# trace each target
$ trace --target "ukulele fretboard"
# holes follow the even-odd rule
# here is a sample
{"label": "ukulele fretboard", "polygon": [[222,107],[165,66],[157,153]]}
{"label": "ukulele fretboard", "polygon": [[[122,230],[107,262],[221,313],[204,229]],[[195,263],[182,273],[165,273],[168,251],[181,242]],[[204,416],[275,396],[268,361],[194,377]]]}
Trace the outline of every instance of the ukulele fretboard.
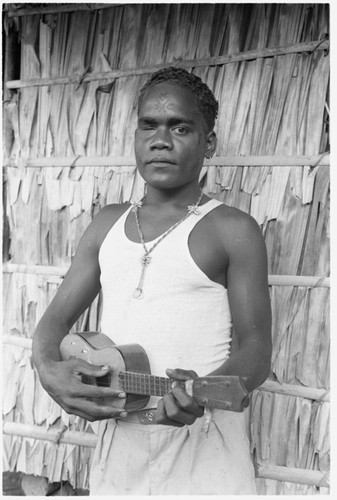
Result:
{"label": "ukulele fretboard", "polygon": [[162,377],[145,374],[129,372],[119,372],[119,378],[120,384],[122,389],[127,393],[158,396],[162,397],[171,390],[171,382],[169,378]]}

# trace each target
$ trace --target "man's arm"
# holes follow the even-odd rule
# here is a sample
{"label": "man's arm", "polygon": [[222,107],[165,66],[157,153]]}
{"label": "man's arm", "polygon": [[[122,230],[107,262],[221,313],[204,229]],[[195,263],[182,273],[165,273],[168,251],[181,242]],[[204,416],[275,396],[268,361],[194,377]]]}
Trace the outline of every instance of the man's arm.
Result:
{"label": "man's arm", "polygon": [[111,223],[111,209],[101,211],[87,229],[82,238],[70,268],[51,303],[38,324],[33,339],[33,359],[38,371],[42,385],[52,398],[69,413],[73,413],[91,421],[100,419],[109,418],[123,411],[119,409],[115,411],[111,408],[87,400],[87,398],[124,397],[124,393],[118,393],[109,388],[91,386],[81,382],[81,373],[95,377],[107,375],[109,367],[95,367],[84,361],[76,359],[62,362],[58,346],[78,318],[92,302],[100,290],[100,272],[98,260],[99,249],[109,227],[107,223],[109,218]]}
{"label": "man's arm", "polygon": [[[266,247],[259,227],[254,219],[246,214],[238,211],[221,228],[224,251],[228,256],[227,287],[229,303],[234,327],[238,342],[238,349],[219,367],[208,375],[238,375],[246,378],[245,385],[249,393],[263,383],[269,373],[272,347],[271,340],[271,313],[268,283],[268,271]],[[158,403],[158,423],[163,423],[179,426],[193,423],[195,419],[203,415],[203,410],[186,393],[181,387],[177,386]],[[195,373],[182,370],[167,371],[168,375],[178,380],[184,380],[195,377]]]}
{"label": "man's arm", "polygon": [[232,238],[226,241],[226,249],[229,259],[227,275],[227,286],[229,303],[232,317],[233,325],[238,342],[238,348],[237,352],[232,353],[228,360],[210,375],[239,375],[247,378],[245,384],[248,391],[250,392],[263,383],[269,373],[272,347],[271,338],[271,312],[268,282],[268,269],[266,247],[259,227],[253,218],[244,214],[237,220],[233,220],[230,227]]}

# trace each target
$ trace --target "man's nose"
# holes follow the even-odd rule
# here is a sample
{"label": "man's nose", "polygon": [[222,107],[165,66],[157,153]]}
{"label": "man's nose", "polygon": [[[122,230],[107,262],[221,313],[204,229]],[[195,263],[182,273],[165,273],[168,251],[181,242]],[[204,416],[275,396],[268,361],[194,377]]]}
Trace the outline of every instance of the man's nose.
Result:
{"label": "man's nose", "polygon": [[159,127],[156,131],[155,135],[153,136],[150,144],[150,148],[153,149],[171,149],[173,145],[170,132],[167,128],[163,128]]}

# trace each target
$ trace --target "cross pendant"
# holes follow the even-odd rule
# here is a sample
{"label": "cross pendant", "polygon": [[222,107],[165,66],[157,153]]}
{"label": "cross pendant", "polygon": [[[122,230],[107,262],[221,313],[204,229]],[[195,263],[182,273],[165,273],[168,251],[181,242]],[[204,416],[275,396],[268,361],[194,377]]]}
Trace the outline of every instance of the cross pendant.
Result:
{"label": "cross pendant", "polygon": [[147,254],[144,254],[142,258],[141,257],[142,267],[141,276],[139,282],[139,283],[133,294],[133,297],[137,299],[141,299],[143,296],[143,285],[145,274],[146,269],[148,265],[149,265],[151,261],[151,257]]}

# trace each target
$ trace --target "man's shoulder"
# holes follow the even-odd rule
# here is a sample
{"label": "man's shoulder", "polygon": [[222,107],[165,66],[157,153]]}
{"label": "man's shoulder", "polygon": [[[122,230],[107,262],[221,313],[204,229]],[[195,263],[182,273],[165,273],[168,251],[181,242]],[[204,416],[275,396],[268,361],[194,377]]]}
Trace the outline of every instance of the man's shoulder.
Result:
{"label": "man's shoulder", "polygon": [[111,204],[107,205],[100,210],[95,216],[92,221],[87,231],[89,239],[93,240],[98,247],[99,247],[102,242],[109,231],[117,221],[125,212],[130,206],[129,202],[122,204]]}
{"label": "man's shoulder", "polygon": [[106,224],[110,224],[111,225],[115,223],[131,205],[128,203],[124,203],[122,204],[110,204],[103,207],[95,216],[92,222],[93,224],[103,226]]}
{"label": "man's shoulder", "polygon": [[222,204],[214,210],[214,223],[216,227],[216,230],[220,237],[226,244],[227,248],[233,245],[236,247],[237,242],[242,241],[240,242],[258,240],[262,238],[262,233],[260,227],[255,219],[249,214],[237,208],[229,206],[225,204]]}
{"label": "man's shoulder", "polygon": [[103,207],[96,215],[94,220],[98,220],[108,218],[117,219],[130,207],[130,203],[123,203],[119,204],[110,204]]}
{"label": "man's shoulder", "polygon": [[257,221],[249,214],[235,207],[232,207],[223,203],[214,210],[214,215],[216,223],[222,226],[232,226],[236,233],[238,231],[243,231],[255,229],[259,228]]}

